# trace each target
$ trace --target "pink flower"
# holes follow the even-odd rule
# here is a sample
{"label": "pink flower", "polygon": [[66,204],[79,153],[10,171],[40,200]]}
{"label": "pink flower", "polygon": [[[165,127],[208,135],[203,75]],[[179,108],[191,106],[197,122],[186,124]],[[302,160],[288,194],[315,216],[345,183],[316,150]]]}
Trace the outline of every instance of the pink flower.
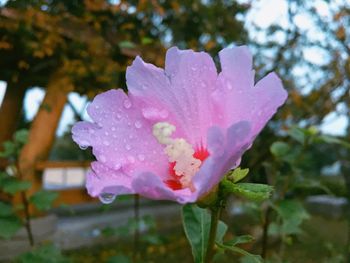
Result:
{"label": "pink flower", "polygon": [[102,201],[109,202],[117,195],[137,193],[148,198],[174,200],[180,203],[194,202],[213,188],[228,171],[239,164],[241,156],[252,144],[254,139],[277,110],[286,100],[287,94],[275,73],[271,73],[254,85],[254,70],[252,70],[252,57],[247,47],[224,48],[219,54],[222,70],[218,75],[213,59],[206,53],[172,48],[166,53],[165,70],[144,62],[139,56],[126,71],[128,95],[121,90],[111,90],[97,96],[86,110],[94,122],[77,122],[72,130],[74,141],[83,148],[91,146],[97,159],[88,173],[86,185],[90,196],[99,196]]}

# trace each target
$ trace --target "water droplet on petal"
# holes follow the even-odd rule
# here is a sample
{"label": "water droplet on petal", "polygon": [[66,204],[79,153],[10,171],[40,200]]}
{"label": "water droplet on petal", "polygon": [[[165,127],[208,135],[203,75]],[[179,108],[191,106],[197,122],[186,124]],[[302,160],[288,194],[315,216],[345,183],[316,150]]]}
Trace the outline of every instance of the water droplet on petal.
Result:
{"label": "water droplet on petal", "polygon": [[116,163],[114,166],[114,170],[119,170],[121,168],[121,164],[120,163]]}
{"label": "water droplet on petal", "polygon": [[146,108],[142,109],[142,113],[144,117],[145,118],[151,120],[164,119],[168,117],[168,111],[164,109],[160,110],[156,108],[150,107],[151,108]]}
{"label": "water droplet on petal", "polygon": [[135,158],[132,156],[128,156],[127,159],[128,159],[130,163],[134,163],[135,162]]}
{"label": "water droplet on petal", "polygon": [[111,128],[112,131],[115,131],[116,129],[113,125]]}
{"label": "water droplet on petal", "polygon": [[135,125],[135,127],[139,129],[140,128],[142,127],[142,123],[140,121],[136,121],[134,125]]}
{"label": "water droplet on petal", "polygon": [[128,144],[125,146],[126,150],[130,150],[131,148],[132,147]]}
{"label": "water droplet on petal", "polygon": [[131,103],[129,99],[124,100],[124,104],[123,102],[125,108],[128,109],[131,107]]}
{"label": "water droplet on petal", "polygon": [[106,157],[104,155],[100,155],[99,158],[102,163],[105,163],[106,161]]}
{"label": "water droplet on petal", "polygon": [[111,144],[106,140],[104,142],[103,140],[103,144],[106,146],[109,146]]}
{"label": "water droplet on petal", "polygon": [[145,156],[143,154],[139,154],[138,157],[138,158],[140,161],[144,161],[145,160]]}
{"label": "water droplet on petal", "polygon": [[88,147],[88,145],[84,145],[86,144],[82,145],[79,145],[79,148],[82,150],[86,150]]}
{"label": "water droplet on petal", "polygon": [[163,109],[164,110],[160,111],[160,117],[164,119],[168,117],[169,114],[167,110]]}
{"label": "water droplet on petal", "polygon": [[228,90],[232,90],[233,87],[232,87],[231,83],[228,82],[227,85]]}
{"label": "water droplet on petal", "polygon": [[99,198],[101,202],[105,204],[109,204],[113,202],[115,200],[116,196],[116,195],[109,193],[103,193],[99,195]]}

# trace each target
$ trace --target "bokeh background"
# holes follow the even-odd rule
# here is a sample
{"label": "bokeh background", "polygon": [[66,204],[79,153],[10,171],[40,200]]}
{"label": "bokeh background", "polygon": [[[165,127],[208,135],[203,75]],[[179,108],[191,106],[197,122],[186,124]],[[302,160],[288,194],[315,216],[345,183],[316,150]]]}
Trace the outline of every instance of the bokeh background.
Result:
{"label": "bokeh background", "polygon": [[[1,0],[0,5],[0,151],[0,260],[24,262],[131,262],[132,257],[141,262],[191,262],[191,252],[181,228],[180,206],[167,202],[154,202],[133,196],[120,197],[107,206],[89,197],[84,188],[84,175],[93,157],[89,149],[83,151],[72,142],[70,131],[72,124],[79,120],[89,120],[84,108],[95,95],[112,88],[127,89],[125,82],[125,70],[137,55],[158,66],[163,66],[165,50],[172,46],[209,52],[218,63],[217,54],[223,47],[246,44],[253,53],[257,80],[274,70],[280,76],[289,94],[288,101],[263,131],[249,151],[244,156],[241,167],[251,169],[246,181],[272,184],[276,190],[269,201],[255,202],[233,197],[222,216],[236,235],[249,233],[256,239],[243,247],[253,253],[260,254],[269,262],[350,262],[350,113],[350,3],[346,0],[317,0],[313,1],[291,0],[231,0],[158,1],[78,0]],[[217,262],[249,262],[247,258],[227,253],[216,257]]]}

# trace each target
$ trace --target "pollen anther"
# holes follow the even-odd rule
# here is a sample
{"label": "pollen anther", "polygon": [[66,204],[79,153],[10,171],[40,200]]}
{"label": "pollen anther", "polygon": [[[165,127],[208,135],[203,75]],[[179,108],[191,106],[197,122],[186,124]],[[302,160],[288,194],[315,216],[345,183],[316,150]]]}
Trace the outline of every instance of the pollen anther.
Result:
{"label": "pollen anther", "polygon": [[202,161],[193,157],[195,152],[191,144],[189,144],[186,140],[182,138],[178,138],[174,139],[170,137],[176,129],[176,127],[166,122],[157,122],[153,127],[153,134],[157,140],[161,144],[166,145],[164,151],[168,156],[169,162],[175,162],[174,170],[176,175],[179,176],[179,179],[183,187],[188,187],[193,189],[192,183],[192,179],[195,174],[199,169],[201,165]]}

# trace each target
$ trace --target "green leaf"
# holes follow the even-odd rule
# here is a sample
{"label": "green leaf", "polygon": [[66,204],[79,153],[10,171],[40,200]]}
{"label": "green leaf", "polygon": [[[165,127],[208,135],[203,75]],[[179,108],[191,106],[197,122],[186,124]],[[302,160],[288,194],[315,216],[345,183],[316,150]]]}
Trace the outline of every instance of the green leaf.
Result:
{"label": "green leaf", "polygon": [[[182,217],[184,229],[187,238],[191,246],[194,259],[194,263],[200,263],[204,262],[208,243],[210,226],[211,218],[209,212],[205,209],[200,209],[197,205],[191,204],[183,206],[182,213]],[[219,236],[220,239],[221,232]]]}
{"label": "green leaf", "polygon": [[220,221],[219,221],[218,225],[217,230],[215,241],[219,243],[222,243],[223,241],[223,239],[227,231],[228,227],[224,222]]}
{"label": "green leaf", "polygon": [[122,42],[118,42],[120,43],[118,44],[120,48],[128,48],[132,49],[136,47],[136,46],[133,42],[129,41],[120,41]]}
{"label": "green leaf", "polygon": [[51,244],[47,244],[37,248],[20,256],[18,259],[18,262],[23,263],[35,263],[39,262],[52,263],[66,263],[71,262],[69,259],[64,256],[58,248]]}
{"label": "green leaf", "polygon": [[218,243],[217,242],[217,246],[221,248],[222,249],[231,251],[235,253],[237,253],[243,255],[249,259],[251,263],[262,263],[263,261],[264,260],[260,257],[262,256],[252,254],[246,251],[245,250],[238,247],[226,245]]}
{"label": "green leaf", "polygon": [[153,39],[146,37],[145,37],[141,39],[141,43],[144,45],[145,45],[153,43]]}
{"label": "green leaf", "polygon": [[289,145],[287,143],[279,141],[276,141],[278,142],[274,142],[270,147],[270,150],[272,154],[276,157],[282,157],[287,155],[290,151],[291,150]]}
{"label": "green leaf", "polygon": [[288,135],[292,137],[292,138],[298,142],[303,145],[305,143],[306,139],[306,135],[304,130],[298,127],[293,127],[287,131]]}
{"label": "green leaf", "polygon": [[112,256],[112,257],[108,259],[106,263],[130,263],[131,261],[127,256],[123,255],[118,255],[116,256]]}
{"label": "green leaf", "polygon": [[229,246],[235,246],[239,244],[243,244],[252,242],[255,239],[252,236],[248,235],[241,235],[243,236],[238,236],[229,241],[224,243],[224,245]]}
{"label": "green leaf", "polygon": [[239,183],[235,184],[229,181],[224,179],[221,184],[222,184],[223,188],[226,193],[232,193],[246,198],[250,200],[257,201],[261,201],[269,198],[273,190],[273,187],[268,185],[263,184],[247,183]]}
{"label": "green leaf", "polygon": [[0,237],[3,238],[8,239],[10,238],[17,233],[17,232],[22,226],[22,224],[20,220],[17,216],[9,216],[7,217],[1,217],[0,220]]}
{"label": "green leaf", "polygon": [[58,196],[59,195],[55,192],[47,191],[44,190],[37,192],[33,195],[30,197],[29,201],[33,204],[34,204],[36,208],[43,211],[48,210],[51,208],[54,201]]}
{"label": "green leaf", "polygon": [[26,144],[28,140],[28,130],[24,129],[23,129],[16,131],[16,133],[14,135],[14,141],[22,145]]}
{"label": "green leaf", "polygon": [[283,200],[279,202],[274,206],[273,207],[281,218],[282,220],[282,227],[281,231],[285,234],[299,234],[301,231],[300,226],[304,220],[308,219],[309,215],[303,206],[299,201],[295,200]]}
{"label": "green leaf", "polygon": [[330,144],[337,144],[343,146],[347,148],[350,148],[350,143],[349,143],[334,136],[326,135],[320,135],[322,136],[318,136],[316,140],[317,141]]}
{"label": "green leaf", "polygon": [[0,215],[1,217],[5,216],[9,216],[13,214],[13,209],[11,205],[5,203],[0,201]]}
{"label": "green leaf", "polygon": [[7,193],[14,195],[16,193],[22,191],[24,191],[30,188],[32,184],[28,181],[21,181],[14,177],[9,177],[1,181],[1,186],[4,192]]}
{"label": "green leaf", "polygon": [[3,150],[4,151],[0,152],[0,157],[5,158],[7,158],[14,157],[16,153],[16,145],[11,141],[5,141],[3,144]]}
{"label": "green leaf", "polygon": [[241,180],[248,175],[249,171],[249,169],[248,168],[244,169],[242,169],[239,167],[237,168],[230,173],[227,177],[227,178],[235,183]]}

